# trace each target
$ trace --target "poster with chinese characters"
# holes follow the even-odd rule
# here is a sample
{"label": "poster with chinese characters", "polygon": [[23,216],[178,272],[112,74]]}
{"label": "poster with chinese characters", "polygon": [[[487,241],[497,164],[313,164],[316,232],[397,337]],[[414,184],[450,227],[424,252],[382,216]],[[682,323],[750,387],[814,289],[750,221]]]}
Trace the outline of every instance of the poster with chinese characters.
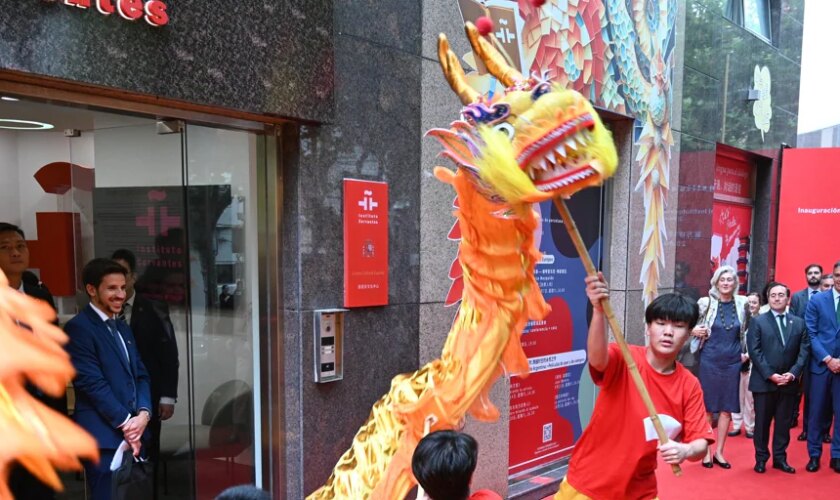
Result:
{"label": "poster with chinese characters", "polygon": [[[509,472],[511,477],[569,456],[584,427],[579,406],[581,393],[595,394],[588,377],[582,382],[587,359],[585,348],[591,309],[585,294],[585,270],[563,223],[551,201],[535,206],[543,222],[535,237],[544,258],[536,267],[535,276],[545,298],[553,310],[544,320],[529,322],[522,337],[522,345],[528,359],[531,373],[527,378],[511,377]],[[568,204],[596,266],[600,262],[602,241],[601,222],[601,189],[587,189],[575,195]]]}

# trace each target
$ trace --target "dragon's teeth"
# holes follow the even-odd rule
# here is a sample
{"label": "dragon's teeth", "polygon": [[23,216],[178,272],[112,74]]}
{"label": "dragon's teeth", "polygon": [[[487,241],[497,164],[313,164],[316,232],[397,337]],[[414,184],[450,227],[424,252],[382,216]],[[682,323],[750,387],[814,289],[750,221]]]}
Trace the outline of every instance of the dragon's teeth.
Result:
{"label": "dragon's teeth", "polygon": [[544,158],[540,161],[540,163],[539,165],[542,170],[547,170],[548,166],[547,165],[547,160],[548,159]]}
{"label": "dragon's teeth", "polygon": [[566,158],[566,150],[564,146],[561,145],[556,148],[555,147],[555,152],[561,156],[561,157]]}

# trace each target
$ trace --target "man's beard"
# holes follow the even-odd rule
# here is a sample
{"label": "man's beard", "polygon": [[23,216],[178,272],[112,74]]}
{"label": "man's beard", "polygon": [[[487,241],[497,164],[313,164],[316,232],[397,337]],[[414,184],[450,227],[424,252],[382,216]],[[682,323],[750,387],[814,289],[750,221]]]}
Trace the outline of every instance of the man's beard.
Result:
{"label": "man's beard", "polygon": [[815,278],[817,279],[808,279],[808,285],[811,287],[818,287],[820,283],[820,278]]}

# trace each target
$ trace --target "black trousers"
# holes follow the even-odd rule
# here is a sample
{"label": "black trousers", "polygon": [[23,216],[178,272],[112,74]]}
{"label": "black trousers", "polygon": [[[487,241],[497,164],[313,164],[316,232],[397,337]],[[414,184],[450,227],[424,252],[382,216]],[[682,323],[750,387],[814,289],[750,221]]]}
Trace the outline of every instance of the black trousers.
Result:
{"label": "black trousers", "polygon": [[756,462],[766,463],[770,457],[770,453],[768,447],[770,439],[770,430],[771,422],[775,423],[772,442],[772,456],[774,462],[786,461],[786,451],[790,441],[790,428],[794,411],[798,402],[798,394],[775,391],[762,393],[754,392],[755,422],[755,427],[753,439],[755,450]]}

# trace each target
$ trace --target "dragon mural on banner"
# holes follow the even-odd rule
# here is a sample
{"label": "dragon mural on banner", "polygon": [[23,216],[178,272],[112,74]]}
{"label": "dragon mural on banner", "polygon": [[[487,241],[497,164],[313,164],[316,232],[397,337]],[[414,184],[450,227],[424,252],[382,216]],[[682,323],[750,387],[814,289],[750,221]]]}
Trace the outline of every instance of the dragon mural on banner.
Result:
{"label": "dragon mural on banner", "polygon": [[411,455],[424,432],[457,427],[468,412],[478,420],[493,421],[500,415],[487,396],[491,387],[502,373],[528,375],[529,367],[519,339],[528,319],[543,319],[550,311],[534,278],[534,266],[542,258],[534,244],[534,232],[540,222],[530,204],[560,196],[568,197],[582,188],[600,184],[616,170],[617,156],[610,132],[606,130],[588,100],[577,92],[538,78],[526,78],[510,66],[470,22],[465,31],[475,54],[506,89],[489,99],[468,85],[462,67],[443,34],[439,38],[438,53],[445,78],[465,106],[450,129],[434,129],[428,133],[444,146],[443,156],[457,165],[457,172],[437,166],[435,176],[455,189],[458,199],[457,219],[460,231],[459,260],[463,281],[462,302],[440,357],[413,373],[395,376],[389,392],[375,403],[368,419],[357,433],[350,448],[339,460],[326,484],[310,495],[309,499],[402,499],[415,483],[411,470]]}
{"label": "dragon mural on banner", "polygon": [[82,468],[80,458],[98,460],[98,449],[94,439],[66,417],[49,408],[29,394],[25,385],[30,382],[46,393],[55,396],[63,393],[75,373],[68,355],[61,346],[68,338],[59,328],[50,323],[56,315],[48,304],[29,297],[10,287],[5,275],[0,270],[0,345],[4,346],[0,352],[0,434],[2,441],[0,448],[0,500],[11,499],[12,495],[6,483],[12,465],[17,461],[43,482],[58,491],[63,487],[53,467],[69,470]]}
{"label": "dragon mural on banner", "polygon": [[[466,21],[474,13],[488,12],[494,19],[518,18],[516,29],[509,33],[502,28],[495,34],[522,65],[522,70],[583,94],[596,106],[633,117],[636,121],[638,151],[635,158],[640,172],[635,189],[644,193],[644,226],[640,248],[642,263],[639,279],[643,287],[645,306],[657,295],[665,258],[664,242],[667,238],[664,213],[669,191],[671,148],[674,143],[671,126],[672,99],[671,78],[673,73],[677,0],[548,0],[539,8],[529,0],[458,0]],[[478,70],[467,73],[468,83],[482,94],[493,94],[495,81],[491,74]],[[473,56],[468,54],[463,58],[478,69]],[[456,290],[461,286],[456,272],[452,288]],[[453,303],[451,293],[446,303]],[[508,21],[506,29],[513,28]]]}

